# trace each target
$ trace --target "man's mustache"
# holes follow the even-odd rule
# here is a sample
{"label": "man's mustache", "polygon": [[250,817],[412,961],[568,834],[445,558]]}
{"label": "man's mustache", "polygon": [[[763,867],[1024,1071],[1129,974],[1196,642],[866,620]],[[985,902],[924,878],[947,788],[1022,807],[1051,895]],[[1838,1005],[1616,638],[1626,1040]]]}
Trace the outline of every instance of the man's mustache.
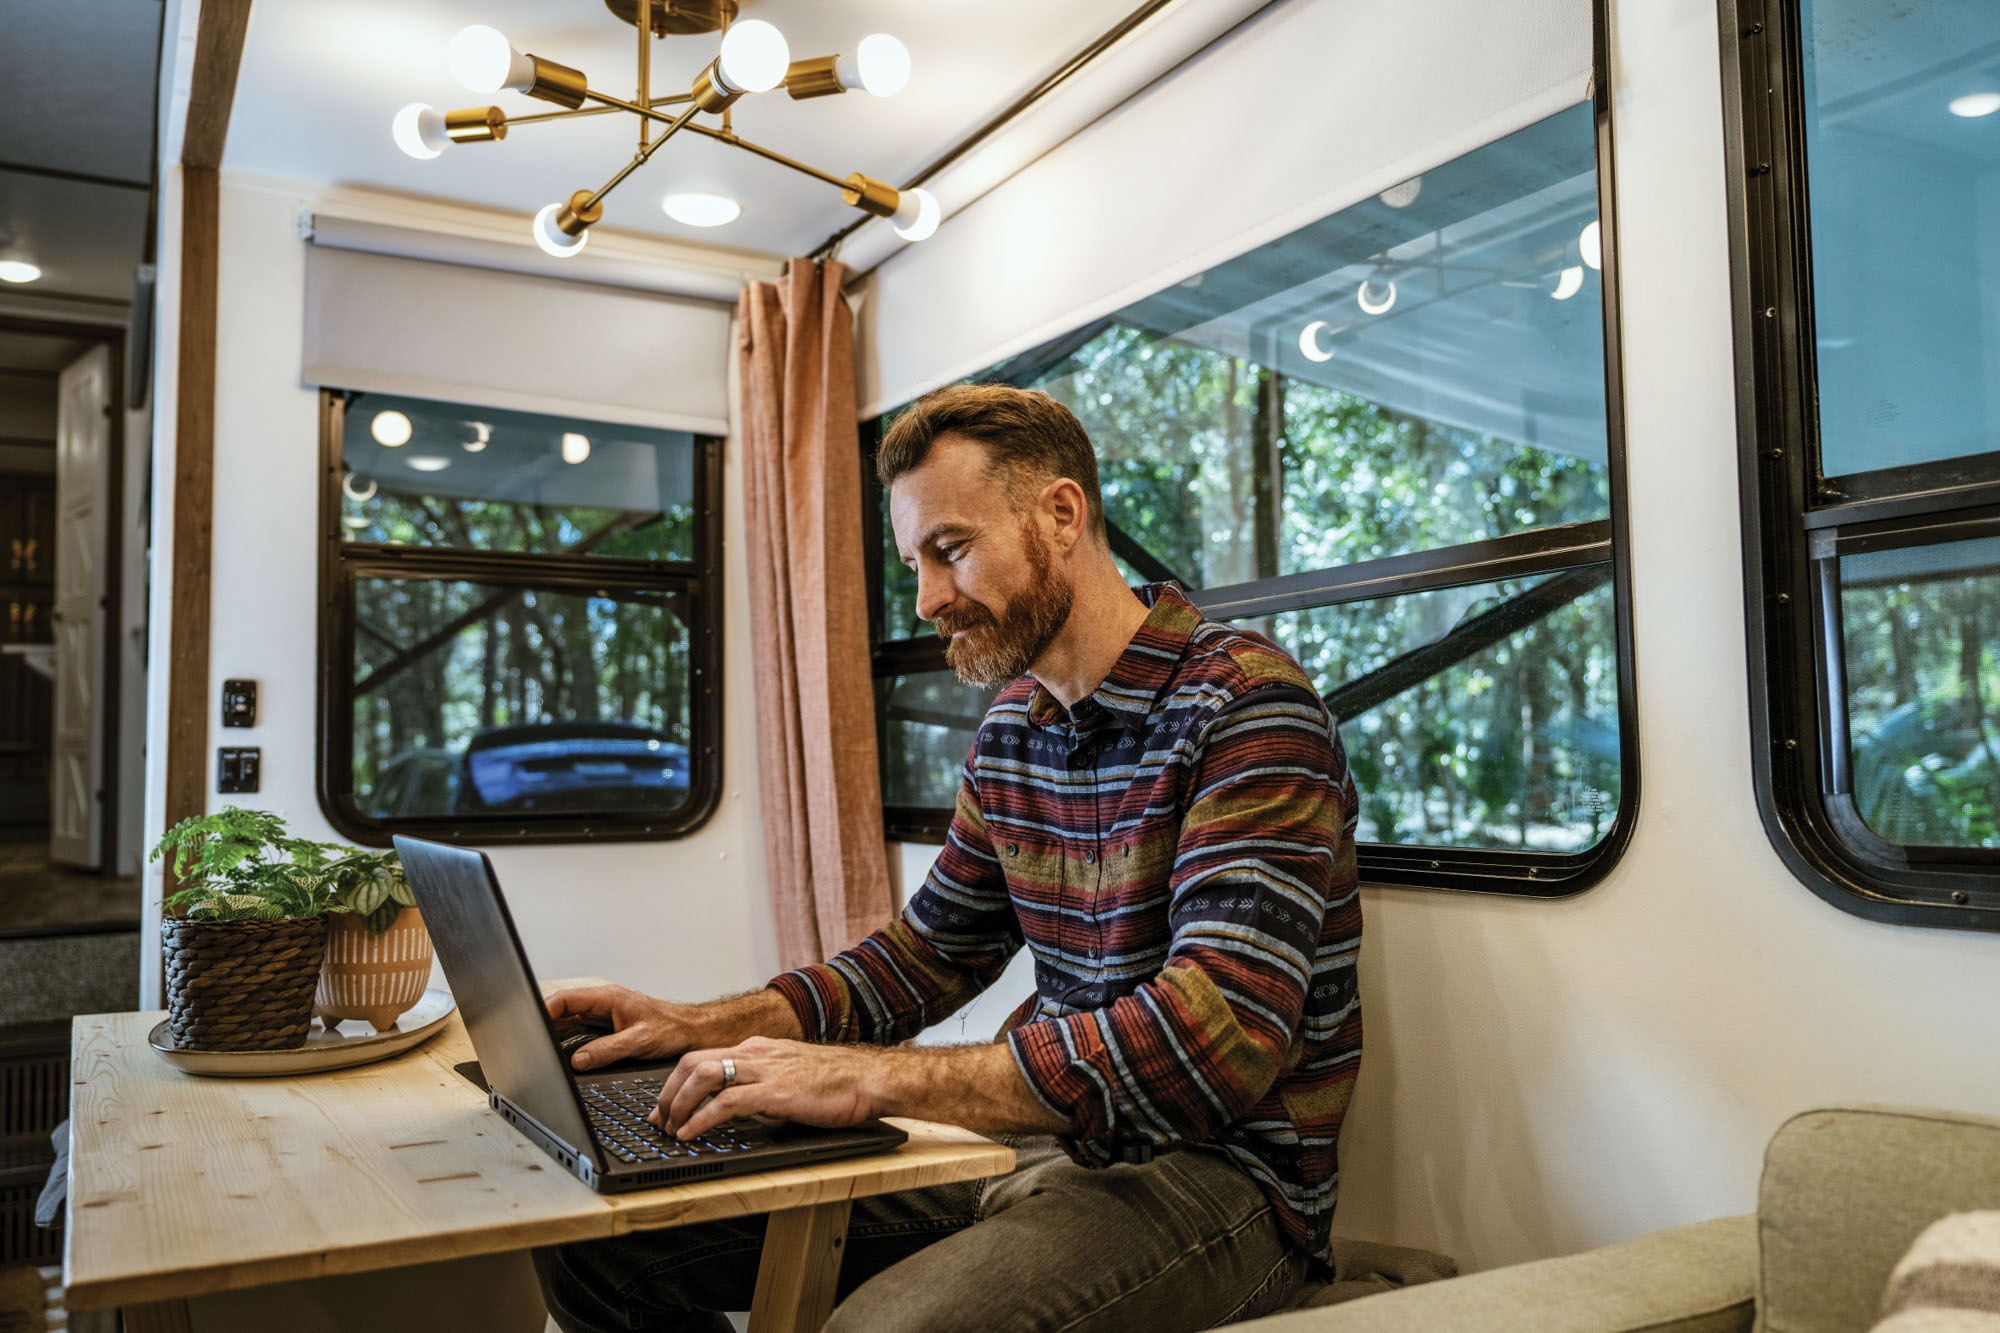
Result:
{"label": "man's mustache", "polygon": [[971,607],[959,613],[942,613],[932,621],[934,628],[941,637],[948,638],[959,632],[992,625],[996,622],[989,611],[981,607]]}

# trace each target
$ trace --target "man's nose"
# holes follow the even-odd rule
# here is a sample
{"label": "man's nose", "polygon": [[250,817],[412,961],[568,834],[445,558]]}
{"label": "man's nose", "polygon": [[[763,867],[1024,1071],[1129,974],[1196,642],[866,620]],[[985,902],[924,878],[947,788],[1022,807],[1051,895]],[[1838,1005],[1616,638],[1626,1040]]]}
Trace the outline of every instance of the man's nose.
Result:
{"label": "man's nose", "polygon": [[948,576],[939,571],[920,564],[918,571],[918,591],[916,609],[918,616],[925,621],[932,621],[955,600],[955,593]]}

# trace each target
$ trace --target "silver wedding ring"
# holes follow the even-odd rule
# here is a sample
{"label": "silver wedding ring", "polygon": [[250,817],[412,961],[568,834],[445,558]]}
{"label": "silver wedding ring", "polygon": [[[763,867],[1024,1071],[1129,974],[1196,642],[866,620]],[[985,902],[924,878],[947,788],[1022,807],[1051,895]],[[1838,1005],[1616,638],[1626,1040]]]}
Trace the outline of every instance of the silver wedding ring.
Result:
{"label": "silver wedding ring", "polygon": [[735,1061],[730,1057],[723,1057],[721,1063],[723,1078],[723,1087],[727,1088],[733,1085],[737,1079],[737,1071]]}

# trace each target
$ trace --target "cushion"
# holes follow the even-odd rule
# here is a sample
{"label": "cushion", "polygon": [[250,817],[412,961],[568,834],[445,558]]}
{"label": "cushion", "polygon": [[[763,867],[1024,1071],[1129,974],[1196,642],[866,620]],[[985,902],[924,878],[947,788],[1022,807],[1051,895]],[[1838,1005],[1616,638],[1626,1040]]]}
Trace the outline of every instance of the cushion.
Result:
{"label": "cushion", "polygon": [[1769,1141],[1758,1195],[1760,1271],[1757,1333],[1863,1333],[1875,1322],[1890,1272],[1927,1225],[1946,1214],[1992,1208],[2000,1198],[2000,1119],[1915,1108],[1852,1106],[1806,1112],[1785,1122]]}
{"label": "cushion", "polygon": [[2000,1333],[2000,1211],[1953,1214],[1930,1225],[1894,1268],[1882,1301],[1882,1318],[1873,1333]]}
{"label": "cushion", "polygon": [[1457,1275],[1458,1269],[1452,1258],[1432,1252],[1336,1236],[1330,1238],[1327,1263],[1315,1265],[1288,1308],[1315,1308]]}
{"label": "cushion", "polygon": [[1755,1219],[1748,1216],[1697,1223],[1566,1257],[1504,1267],[1446,1281],[1429,1282],[1325,1308],[1293,1310],[1238,1326],[1246,1333],[1492,1333],[1742,1333],[1750,1327],[1755,1276]]}

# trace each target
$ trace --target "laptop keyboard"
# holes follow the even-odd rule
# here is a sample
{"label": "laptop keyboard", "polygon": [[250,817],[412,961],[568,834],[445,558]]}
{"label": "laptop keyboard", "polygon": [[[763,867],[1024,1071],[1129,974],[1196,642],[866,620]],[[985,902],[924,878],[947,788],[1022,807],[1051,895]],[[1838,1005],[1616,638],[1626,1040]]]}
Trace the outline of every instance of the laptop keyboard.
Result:
{"label": "laptop keyboard", "polygon": [[714,1159],[756,1147],[766,1138],[760,1126],[750,1120],[734,1120],[715,1127],[696,1139],[681,1141],[647,1121],[646,1116],[656,1107],[663,1082],[657,1079],[632,1078],[578,1086],[593,1129],[607,1152],[623,1162],[676,1161],[701,1158]]}

